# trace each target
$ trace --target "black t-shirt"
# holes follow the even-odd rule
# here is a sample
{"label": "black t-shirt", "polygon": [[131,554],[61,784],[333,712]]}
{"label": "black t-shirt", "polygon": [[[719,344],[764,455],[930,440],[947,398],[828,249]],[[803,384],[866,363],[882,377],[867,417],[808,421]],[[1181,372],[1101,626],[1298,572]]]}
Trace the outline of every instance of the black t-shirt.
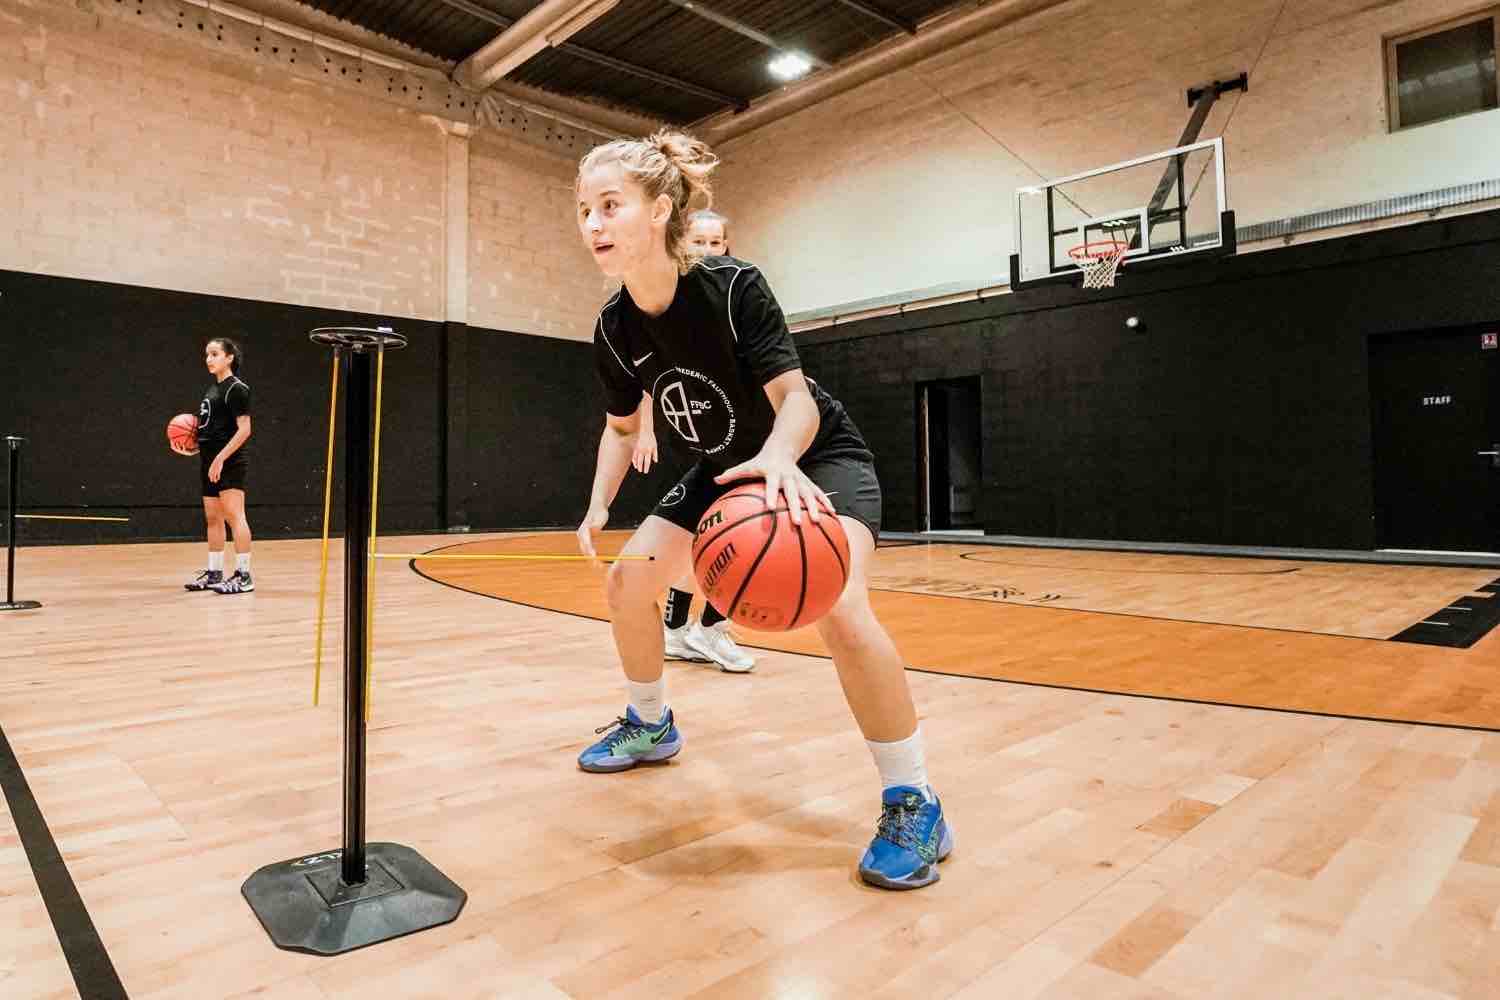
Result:
{"label": "black t-shirt", "polygon": [[210,386],[200,403],[198,418],[198,439],[200,452],[209,452],[205,444],[212,446],[216,450],[227,444],[237,429],[237,417],[251,413],[251,394],[249,386],[236,376],[232,375],[227,378]]}
{"label": "black t-shirt", "polygon": [[[641,312],[624,287],[601,309],[594,336],[597,373],[605,391],[607,412],[623,418],[637,411],[643,391],[652,395],[657,439],[686,450],[722,470],[757,455],[770,433],[776,415],[763,387],[778,376],[802,366],[781,310],[759,268],[732,257],[708,257],[679,280],[674,299],[663,315],[652,317]],[[820,413],[820,428],[806,455],[828,450],[848,421],[842,406],[812,380],[807,379]],[[856,432],[851,443],[864,450]]]}

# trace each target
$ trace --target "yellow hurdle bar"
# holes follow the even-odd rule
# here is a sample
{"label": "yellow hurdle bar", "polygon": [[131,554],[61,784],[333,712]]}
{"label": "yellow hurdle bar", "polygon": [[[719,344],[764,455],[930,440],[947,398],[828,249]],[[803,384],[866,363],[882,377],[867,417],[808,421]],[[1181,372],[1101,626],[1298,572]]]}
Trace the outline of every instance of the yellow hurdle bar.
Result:
{"label": "yellow hurdle bar", "polygon": [[42,520],[99,522],[129,523],[129,517],[93,516],[47,515],[36,515],[16,514],[14,519],[21,520]]}
{"label": "yellow hurdle bar", "polygon": [[371,559],[424,560],[473,561],[597,561],[601,562],[620,561],[655,561],[655,556],[635,555],[601,555],[592,557],[584,555],[569,555],[463,554],[382,553],[370,553]]}

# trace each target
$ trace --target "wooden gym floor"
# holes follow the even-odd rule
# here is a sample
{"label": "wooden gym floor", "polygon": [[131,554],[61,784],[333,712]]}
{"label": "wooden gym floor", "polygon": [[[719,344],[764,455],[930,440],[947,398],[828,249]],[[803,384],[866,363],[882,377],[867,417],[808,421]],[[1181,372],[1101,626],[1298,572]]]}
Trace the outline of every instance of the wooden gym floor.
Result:
{"label": "wooden gym floor", "polygon": [[[1492,632],[1469,650],[1383,641],[1457,602],[1483,613],[1500,600],[1496,569],[1329,563],[941,544],[881,547],[872,579],[875,607],[913,668],[939,673],[1235,705],[1485,728],[1500,726],[1500,634]],[[577,587],[577,576],[548,563],[418,561],[415,568],[429,578],[476,593],[602,620],[609,617],[600,587]],[[520,534],[441,547],[441,554],[542,553],[572,544],[571,536]],[[787,634],[741,632],[747,645],[825,657],[814,629]]]}
{"label": "wooden gym floor", "polygon": [[[256,545],[257,594],[231,599],[179,590],[201,561],[201,544],[22,549],[18,595],[44,601],[42,610],[0,615],[0,724],[103,949],[131,998],[579,997],[1350,998],[1493,998],[1500,987],[1500,731],[1500,644],[1493,633],[1465,650],[1384,641],[1495,573],[986,549],[986,564],[936,546],[881,549],[876,558],[880,608],[911,662],[935,780],[959,838],[939,884],[896,895],[860,886],[853,869],[875,820],[875,775],[826,660],[770,649],[748,677],[671,663],[667,681],[688,745],[672,764],[607,777],[578,772],[574,756],[620,709],[623,685],[598,607],[599,571],[575,564],[471,567],[427,561],[421,572],[574,614],[472,595],[388,563],[379,573],[368,836],[415,846],[470,893],[455,924],[324,960],[274,949],[238,891],[257,867],[338,845],[341,734],[335,613],[321,707],[310,705],[318,543],[291,540]],[[0,815],[0,996],[28,1000],[78,996],[47,904],[77,923],[56,893],[60,867],[29,856],[10,810]],[[570,552],[568,534],[464,543]],[[1100,692],[1105,690],[1330,712],[1322,716]],[[383,539],[386,550],[448,546],[446,537]],[[1373,714],[1454,726],[1338,718]]]}

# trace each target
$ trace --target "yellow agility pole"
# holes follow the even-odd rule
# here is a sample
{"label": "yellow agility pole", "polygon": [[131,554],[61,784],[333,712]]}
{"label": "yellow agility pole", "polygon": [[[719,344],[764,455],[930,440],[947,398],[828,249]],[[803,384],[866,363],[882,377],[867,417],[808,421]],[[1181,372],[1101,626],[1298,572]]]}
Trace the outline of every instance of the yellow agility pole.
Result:
{"label": "yellow agility pole", "polygon": [[376,380],[374,414],[373,457],[371,475],[371,500],[369,550],[371,559],[367,590],[366,633],[366,683],[364,695],[366,711],[368,716],[370,703],[371,679],[373,674],[373,642],[376,575],[374,571],[377,540],[378,499],[382,418],[383,369],[385,349],[383,344],[377,347],[376,363]]}
{"label": "yellow agility pole", "polygon": [[340,351],[335,349],[333,356],[330,401],[328,441],[327,445],[322,530],[315,650],[314,706],[319,705],[320,693],[322,641],[326,602],[329,549],[331,491],[338,387],[338,377],[340,362]]}
{"label": "yellow agility pole", "polygon": [[13,516],[18,520],[82,521],[87,522],[102,522],[129,523],[129,517],[95,516],[43,515],[36,515],[18,514]]}

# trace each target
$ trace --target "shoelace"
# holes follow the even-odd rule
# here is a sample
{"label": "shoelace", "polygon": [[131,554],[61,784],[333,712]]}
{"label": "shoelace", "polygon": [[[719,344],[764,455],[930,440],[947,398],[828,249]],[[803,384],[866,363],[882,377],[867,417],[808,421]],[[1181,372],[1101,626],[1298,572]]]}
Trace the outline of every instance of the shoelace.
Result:
{"label": "shoelace", "polygon": [[595,734],[602,734],[614,728],[614,732],[604,740],[606,748],[612,749],[620,743],[632,738],[636,731],[648,728],[634,723],[627,718],[622,716],[604,726],[595,729]]}
{"label": "shoelace", "polygon": [[920,810],[924,804],[921,798],[915,795],[906,795],[899,803],[883,803],[881,816],[877,825],[877,836],[904,848],[917,852],[921,844],[917,835],[916,826]]}

